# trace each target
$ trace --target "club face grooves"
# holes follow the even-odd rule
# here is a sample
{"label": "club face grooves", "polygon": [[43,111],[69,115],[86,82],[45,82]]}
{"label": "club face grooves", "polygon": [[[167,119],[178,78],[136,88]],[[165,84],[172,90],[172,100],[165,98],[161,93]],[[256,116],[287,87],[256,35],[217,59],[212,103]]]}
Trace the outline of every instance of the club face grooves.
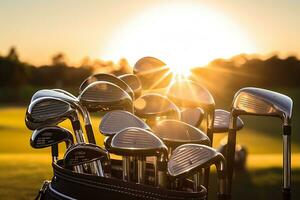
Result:
{"label": "club face grooves", "polygon": [[150,127],[143,121],[134,115],[129,112],[125,111],[115,110],[117,111],[111,111],[104,115],[102,119],[99,127],[99,131],[103,134],[107,136],[110,136],[115,134],[126,128],[131,127],[136,127],[148,130],[150,130]]}
{"label": "club face grooves", "polygon": [[112,83],[104,81],[98,81],[92,83],[85,88],[82,92],[79,97],[81,104],[87,108],[88,110],[92,112],[103,111],[118,110],[118,109],[122,110],[126,110],[132,112],[133,107],[132,103],[132,99],[127,92],[126,92],[122,89],[116,85]]}

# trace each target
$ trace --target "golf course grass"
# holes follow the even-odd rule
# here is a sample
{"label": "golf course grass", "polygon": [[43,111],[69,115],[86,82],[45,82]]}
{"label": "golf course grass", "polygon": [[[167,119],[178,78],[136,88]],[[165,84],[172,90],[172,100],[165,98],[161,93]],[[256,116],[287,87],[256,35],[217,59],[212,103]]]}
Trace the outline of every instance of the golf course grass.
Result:
{"label": "golf course grass", "polygon": [[[1,137],[0,142],[0,199],[33,199],[42,183],[46,179],[51,179],[52,174],[50,149],[32,149],[29,144],[29,139],[32,131],[27,130],[24,124],[25,107],[2,106],[0,109],[0,133]],[[258,118],[243,118],[245,122],[245,128],[238,132],[238,143],[244,145],[247,149],[249,153],[246,171],[236,173],[233,188],[233,199],[281,199],[280,186],[281,188],[281,169],[282,159],[281,152],[282,146],[280,120],[276,119]],[[293,199],[300,199],[300,192],[295,189],[300,187],[300,143],[299,138],[296,134],[300,132],[299,126],[295,124],[292,146],[293,155],[292,160]],[[94,117],[93,122],[97,143],[102,144],[103,138],[98,132],[98,125],[101,118]],[[217,147],[226,134],[215,135],[214,146]],[[215,174],[211,182],[212,187],[211,190],[213,194],[216,189]],[[63,122],[61,125],[67,128],[71,129],[70,122]],[[60,152],[64,152],[64,145],[60,145]],[[214,199],[214,195],[212,194],[210,199]],[[296,114],[295,118],[300,119]]]}

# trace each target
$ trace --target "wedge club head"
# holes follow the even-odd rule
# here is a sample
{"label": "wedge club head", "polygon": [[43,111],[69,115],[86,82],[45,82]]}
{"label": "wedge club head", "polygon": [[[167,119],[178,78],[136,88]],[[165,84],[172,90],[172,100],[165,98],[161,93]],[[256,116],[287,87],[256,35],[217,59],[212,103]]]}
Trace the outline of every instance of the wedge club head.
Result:
{"label": "wedge club head", "polygon": [[134,93],[134,95],[135,99],[136,99],[141,96],[142,92],[142,84],[138,77],[136,75],[132,74],[125,74],[118,77],[119,78],[125,82],[129,87],[130,85],[130,87]]}
{"label": "wedge club head", "polygon": [[[125,129],[114,135],[111,140],[111,144],[107,146],[109,152],[126,157],[130,156],[134,156],[138,158],[138,183],[145,183],[145,162],[147,156],[153,156],[158,157],[157,161],[161,163],[166,161],[167,153],[167,148],[161,140],[151,132],[144,129],[134,127],[130,127]],[[163,164],[156,165],[162,167],[157,169],[162,173],[157,172],[158,176],[156,178],[156,185],[159,186],[164,187],[165,178],[159,176],[165,176],[164,172],[167,169],[160,169],[163,168]]]}
{"label": "wedge club head", "polygon": [[138,117],[146,119],[147,124],[151,126],[155,125],[158,121],[165,119],[175,119],[180,120],[180,111],[176,105],[166,97],[162,95],[158,94],[150,93],[152,94],[146,94],[137,99],[134,103],[134,107],[135,113]]}
{"label": "wedge club head", "polygon": [[170,69],[165,63],[158,59],[153,57],[143,57],[136,62],[133,69],[133,73],[139,78],[142,84],[143,89],[146,90],[156,89],[160,88],[164,88],[168,86],[172,79],[173,75]]}
{"label": "wedge club head", "polygon": [[131,112],[133,112],[132,98],[130,97],[128,93],[118,86],[112,83],[104,81],[97,81],[88,85],[81,93],[78,98],[83,106],[87,108],[88,111],[93,112],[106,112],[114,110],[125,110]]}
{"label": "wedge club head", "polygon": [[[174,150],[172,155],[168,163],[168,172],[171,177],[176,178],[185,178],[196,174],[201,169],[207,168],[212,165],[215,165],[217,169],[219,185],[219,189],[218,193],[219,199],[223,199],[227,196],[226,185],[225,159],[221,153],[219,153],[214,149],[210,147],[204,145],[198,144],[185,144],[178,147]],[[195,185],[195,191],[200,186]]]}
{"label": "wedge club head", "polygon": [[98,74],[94,74],[85,79],[80,86],[79,91],[80,95],[84,89],[90,84],[99,81],[104,81],[109,82],[116,85],[128,93],[131,98],[134,99],[134,93],[130,86],[125,83],[124,81],[117,77],[111,74],[99,73]]}
{"label": "wedge club head", "polygon": [[99,126],[99,130],[103,135],[108,136],[112,136],[126,128],[131,127],[136,127],[147,130],[151,130],[149,126],[142,120],[134,115],[127,111],[116,110],[107,113],[104,115]]}
{"label": "wedge club head", "polygon": [[204,118],[204,111],[200,108],[187,108],[181,111],[181,121],[186,123],[190,125],[195,127],[199,127],[201,123]]}
{"label": "wedge club head", "polygon": [[100,161],[100,166],[99,164],[96,169],[95,175],[101,176],[105,176],[104,175],[103,167],[101,163],[104,163],[104,165],[109,165],[109,153],[104,149],[96,145],[92,144],[78,143],[69,148],[65,154],[64,159],[64,166],[67,168],[78,166],[85,164],[89,164],[98,163],[95,161]]}

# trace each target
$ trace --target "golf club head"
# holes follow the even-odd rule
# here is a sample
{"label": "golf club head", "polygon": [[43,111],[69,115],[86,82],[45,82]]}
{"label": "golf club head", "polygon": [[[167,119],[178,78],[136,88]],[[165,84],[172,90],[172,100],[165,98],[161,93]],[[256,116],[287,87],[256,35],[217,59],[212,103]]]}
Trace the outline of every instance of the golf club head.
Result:
{"label": "golf club head", "polygon": [[34,93],[31,99],[31,102],[39,98],[46,97],[52,97],[57,98],[70,102],[74,102],[78,103],[78,101],[76,97],[66,91],[59,89],[41,89],[43,90],[38,90],[38,91]]}
{"label": "golf club head", "polygon": [[177,106],[182,107],[190,107],[192,108],[199,107],[206,111],[210,110],[214,110],[215,104],[213,97],[209,91],[204,87],[197,83],[189,80],[179,80],[172,83],[171,84],[168,89],[167,94],[168,98],[174,102]]}
{"label": "golf club head", "polygon": [[188,124],[181,121],[175,120],[163,120],[159,122],[152,129],[156,136],[163,140],[165,144],[173,149],[183,144],[190,143],[202,144],[206,145],[210,145],[210,141],[207,135],[200,130]]}
{"label": "golf club head", "polygon": [[90,163],[94,161],[99,160],[106,162],[109,162],[109,153],[104,149],[94,144],[88,143],[89,144],[83,143],[79,143],[70,147],[66,152],[64,156],[64,166],[68,168],[71,167],[84,164]]}
{"label": "golf club head", "polygon": [[[215,133],[221,133],[228,132],[229,126],[230,116],[230,112],[229,112],[225,110],[220,109],[216,109],[215,111],[215,115],[213,131]],[[240,117],[237,118],[236,131],[243,129],[244,124]]]}
{"label": "golf club head", "polygon": [[113,110],[125,110],[131,112],[133,112],[133,106],[132,99],[129,95],[128,93],[118,86],[110,82],[104,81],[97,81],[88,85],[81,93],[78,97],[82,105],[86,107],[88,111],[93,112],[98,112],[96,111],[105,112]]}
{"label": "golf club head", "polygon": [[103,117],[99,126],[99,130],[102,134],[106,136],[110,136],[114,135],[124,129],[130,127],[136,127],[141,128],[147,130],[151,130],[150,128],[145,122],[129,112],[125,111],[117,110],[116,111],[112,111],[105,114]]}
{"label": "golf club head", "polygon": [[155,121],[155,124],[157,120],[168,119],[175,119],[180,120],[180,111],[176,105],[166,97],[159,94],[153,94],[155,93],[151,94],[146,94],[137,99],[134,103],[134,107],[135,113],[137,116],[145,119],[150,122],[150,120]]}
{"label": "golf club head", "polygon": [[173,75],[170,69],[165,63],[158,59],[153,57],[143,57],[136,62],[133,69],[133,73],[139,78],[142,84],[143,89],[146,90],[154,89],[163,88],[167,87],[170,83],[172,79]]}
{"label": "golf club head", "polygon": [[73,119],[77,119],[77,114],[75,109],[67,102],[63,100],[51,97],[42,97],[33,101],[29,106],[26,112],[25,122],[27,127],[31,130],[35,130],[35,129],[44,127],[50,125],[54,125],[59,123],[63,121],[67,118]]}
{"label": "golf club head", "polygon": [[181,111],[181,121],[186,123],[190,125],[195,127],[199,127],[201,123],[204,118],[204,111],[200,108],[187,108]]}
{"label": "golf club head", "polygon": [[171,178],[186,178],[199,173],[201,169],[206,169],[212,165],[216,166],[218,177],[218,199],[228,199],[226,179],[225,159],[222,154],[218,152],[214,149],[210,147],[204,145],[198,144],[185,144],[176,148],[170,158],[168,164],[168,172]]}
{"label": "golf club head", "polygon": [[125,74],[118,77],[119,78],[124,81],[127,85],[129,85],[132,90],[133,90],[135,99],[139,98],[141,96],[142,92],[142,84],[138,77],[136,75],[132,74]]}
{"label": "golf club head", "polygon": [[30,143],[33,148],[42,148],[49,147],[55,144],[58,144],[62,142],[65,142],[67,147],[68,147],[73,144],[74,144],[74,141],[72,133],[68,130],[67,129],[56,126],[48,126],[50,127],[46,127],[39,129],[35,130],[32,135],[30,139]]}
{"label": "golf club head", "polygon": [[134,93],[130,86],[125,83],[124,81],[117,77],[111,74],[99,73],[98,74],[94,74],[90,76],[82,82],[82,83],[79,88],[79,93],[81,94],[84,89],[90,84],[99,81],[104,81],[109,82],[116,85],[128,93],[131,98],[134,99]]}
{"label": "golf club head", "polygon": [[68,91],[56,88],[51,90],[56,91],[67,95],[74,99],[76,99],[78,98],[69,92]]}
{"label": "golf club head", "polygon": [[163,155],[167,156],[167,148],[163,142],[163,141],[159,139],[156,135],[149,131],[141,128],[133,127],[128,128],[124,129],[118,133],[113,136],[110,142],[106,147],[109,152],[119,155],[126,156],[159,156]]}
{"label": "golf club head", "polygon": [[232,107],[232,111],[234,115],[250,115],[273,116],[278,117],[283,120],[285,125],[290,125],[292,116],[292,110],[293,102],[291,98],[285,95],[275,92],[269,90],[251,87],[243,88],[237,92],[234,98]]}
{"label": "golf club head", "polygon": [[[198,144],[185,144],[176,148],[173,152],[169,160],[168,165],[168,172],[170,176],[178,178],[183,177],[188,177],[198,172],[202,168],[206,168],[212,165],[217,165],[217,169],[220,171],[223,171],[225,161],[223,155],[212,148],[204,145]],[[221,164],[222,166],[218,166]]]}

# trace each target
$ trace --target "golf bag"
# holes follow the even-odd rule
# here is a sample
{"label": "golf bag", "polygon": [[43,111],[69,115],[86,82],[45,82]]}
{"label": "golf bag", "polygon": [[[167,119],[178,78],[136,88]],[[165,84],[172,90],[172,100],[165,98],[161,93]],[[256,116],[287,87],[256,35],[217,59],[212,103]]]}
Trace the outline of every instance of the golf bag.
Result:
{"label": "golf bag", "polygon": [[[122,180],[121,161],[117,160],[112,160],[112,171],[111,169],[112,178],[100,177],[87,174],[82,174],[76,173],[71,170],[62,167],[62,159],[56,163],[52,163],[54,174],[52,181],[45,181],[37,199],[46,200],[65,200],[82,199],[86,200],[91,199],[106,199],[115,200],[119,199],[126,200],[138,199],[161,200],[201,200],[206,198],[206,189],[202,186],[197,193],[186,190],[178,191],[180,190],[172,190],[160,188],[145,184],[139,184],[132,182],[125,182]],[[185,187],[193,187],[187,182]],[[148,163],[146,168],[151,167]]]}

